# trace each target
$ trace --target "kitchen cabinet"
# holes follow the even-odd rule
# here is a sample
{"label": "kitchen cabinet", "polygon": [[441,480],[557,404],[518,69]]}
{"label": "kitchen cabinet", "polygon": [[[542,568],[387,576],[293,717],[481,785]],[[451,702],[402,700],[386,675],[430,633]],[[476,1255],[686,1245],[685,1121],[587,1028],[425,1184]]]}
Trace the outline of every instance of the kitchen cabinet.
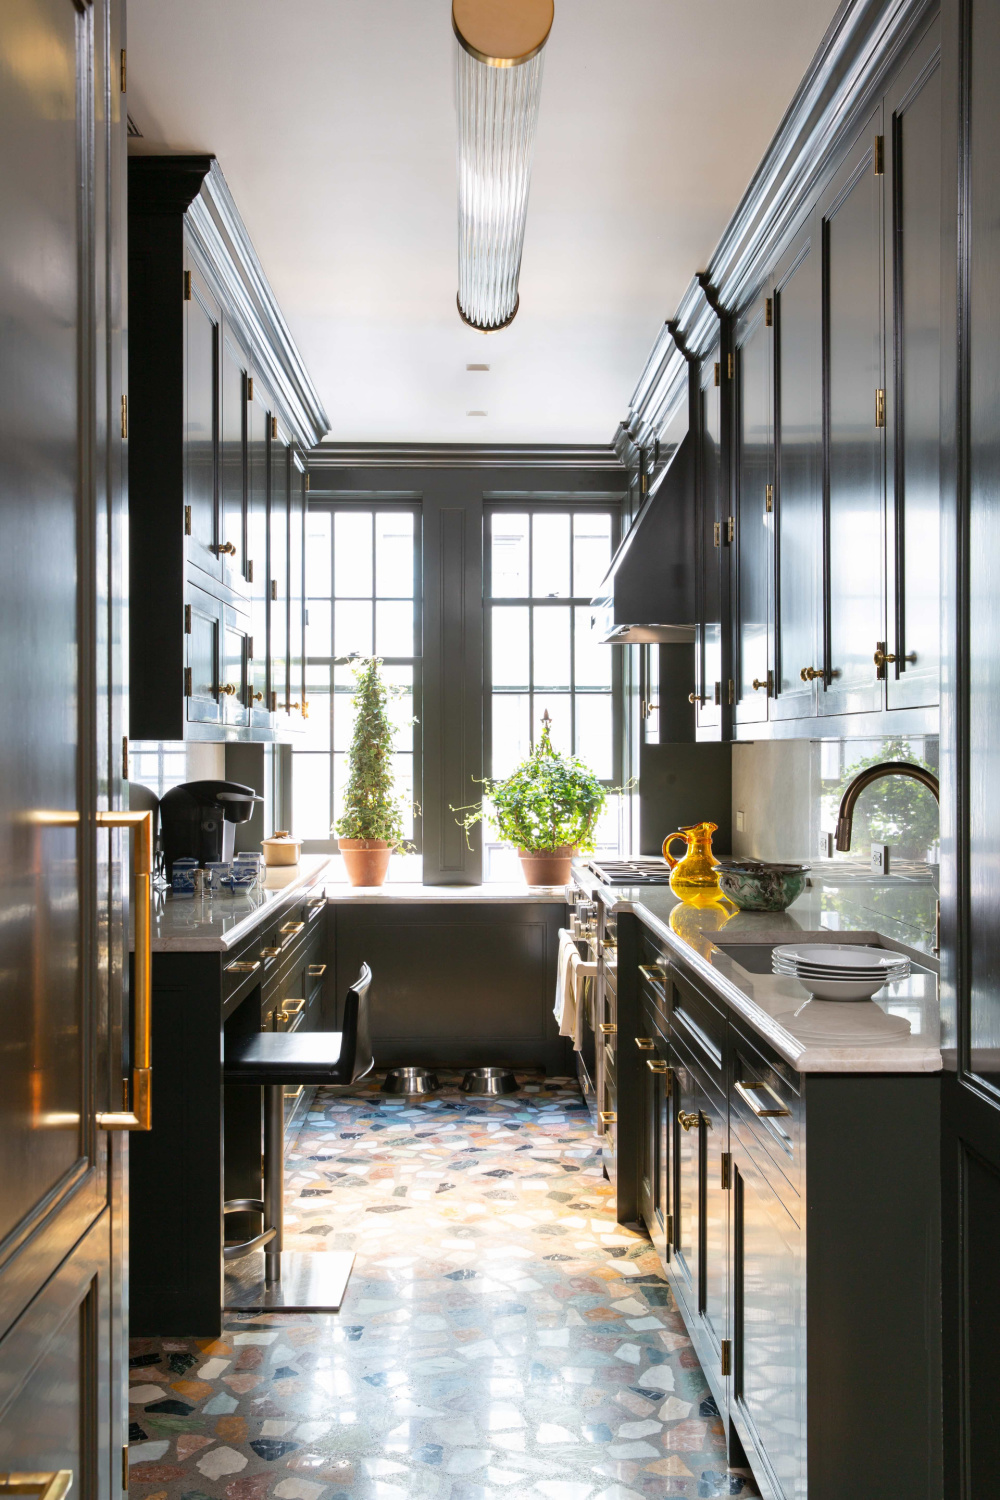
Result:
{"label": "kitchen cabinet", "polygon": [[698,365],[698,378],[696,386],[697,480],[698,529],[697,542],[699,552],[697,572],[698,601],[695,662],[695,698],[696,738],[717,740],[722,734],[723,685],[729,676],[723,662],[723,577],[722,562],[727,544],[726,521],[723,504],[724,456],[722,428],[723,362],[717,319],[713,319],[715,336]]}
{"label": "kitchen cabinet", "polygon": [[135,157],[129,161],[130,308],[133,315],[129,357],[134,380],[130,414],[131,736],[140,739],[276,739],[303,725],[304,453],[322,437],[328,423],[267,284],[217,163],[210,157]]}
{"label": "kitchen cabinet", "polygon": [[735,720],[740,725],[766,721],[771,682],[772,511],[768,507],[769,495],[773,492],[771,414],[771,299],[760,292],[737,319],[735,344],[736,380],[735,384],[736,478],[733,518],[728,524],[733,565],[734,675],[736,686]]}

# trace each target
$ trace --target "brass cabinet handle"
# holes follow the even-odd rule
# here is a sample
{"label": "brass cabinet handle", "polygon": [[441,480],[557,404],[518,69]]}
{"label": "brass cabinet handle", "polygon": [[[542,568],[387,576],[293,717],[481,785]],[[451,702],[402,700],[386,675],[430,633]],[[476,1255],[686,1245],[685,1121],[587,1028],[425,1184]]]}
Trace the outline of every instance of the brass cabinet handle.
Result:
{"label": "brass cabinet handle", "polygon": [[213,545],[212,550],[218,555],[228,555],[235,556],[236,552],[236,546],[229,541]]}
{"label": "brass cabinet handle", "polygon": [[618,1028],[615,1023],[599,1023],[599,1029],[602,1034],[607,1035],[612,1035],[617,1033]]}
{"label": "brass cabinet handle", "polygon": [[302,706],[299,702],[286,702],[285,707],[287,711],[298,711]]}
{"label": "brass cabinet handle", "polygon": [[286,1023],[301,1012],[306,1003],[304,997],[283,1001],[281,1007],[275,1014],[276,1021]]}
{"label": "brass cabinet handle", "polygon": [[649,983],[656,984],[662,984],[665,980],[666,976],[665,971],[662,967],[653,965],[638,965],[639,972]]}
{"label": "brass cabinet handle", "polygon": [[[765,1083],[745,1083],[738,1081],[734,1085],[738,1094],[751,1109],[756,1116],[763,1118],[789,1116],[791,1111],[783,1106],[779,1096]],[[763,1107],[757,1098],[757,1094],[762,1091],[770,1096],[779,1107],[769,1108]]]}
{"label": "brass cabinet handle", "polygon": [[617,1112],[613,1111],[598,1111],[598,1118],[602,1124],[613,1124],[617,1122]]}
{"label": "brass cabinet handle", "polygon": [[[149,1131],[152,1125],[151,1108],[151,975],[153,827],[151,811],[99,811],[96,815],[97,827],[127,829],[135,832],[134,880],[135,942],[133,1007],[134,1016],[132,1094],[132,1111],[98,1113],[97,1122],[101,1129]],[[68,1481],[58,1494],[64,1495],[69,1486]],[[56,1471],[56,1475],[68,1473],[72,1479],[71,1471]],[[54,1493],[48,1500],[58,1500]]]}
{"label": "brass cabinet handle", "polygon": [[251,692],[251,702],[258,702],[263,700],[263,693],[258,691],[259,692]]}
{"label": "brass cabinet handle", "polygon": [[819,678],[824,678],[824,670],[811,667],[806,667],[800,670],[800,679],[804,682],[809,682]]}
{"label": "brass cabinet handle", "polygon": [[266,947],[261,950],[261,956],[265,961],[269,961],[279,956],[282,951],[281,946],[277,947]]}
{"label": "brass cabinet handle", "polygon": [[307,967],[307,974],[309,978],[320,978],[326,973],[327,965],[325,964],[312,964]]}
{"label": "brass cabinet handle", "polygon": [[315,913],[327,905],[326,895],[310,899],[306,904],[306,911]]}
{"label": "brass cabinet handle", "polygon": [[34,1496],[36,1500],[64,1500],[72,1485],[74,1472],[68,1468],[54,1471],[42,1472],[0,1472],[0,1495]]}
{"label": "brass cabinet handle", "polygon": [[638,1049],[644,1051],[650,1051],[654,1049],[655,1043],[654,1038],[649,1038],[635,1037],[635,1043]]}
{"label": "brass cabinet handle", "polygon": [[766,693],[770,694],[770,672],[764,680],[760,679],[754,678],[751,685],[754,691],[765,690]]}
{"label": "brass cabinet handle", "polygon": [[694,705],[703,704],[709,701],[708,695],[693,692],[688,695],[688,702]]}
{"label": "brass cabinet handle", "polygon": [[682,1127],[686,1132],[700,1125],[701,1117],[699,1112],[690,1112],[678,1111],[677,1118]]}
{"label": "brass cabinet handle", "polygon": [[664,1075],[670,1072],[670,1065],[666,1062],[658,1059],[650,1058],[646,1060],[646,1067],[653,1073],[659,1075]]}
{"label": "brass cabinet handle", "polygon": [[306,924],[303,920],[299,922],[291,922],[284,925],[279,929],[279,934],[282,938],[282,948],[286,946],[297,934],[303,930]]}
{"label": "brass cabinet handle", "polygon": [[873,657],[874,664],[881,670],[885,665],[895,663],[897,659],[895,653],[888,653],[884,648],[884,643],[878,641]]}
{"label": "brass cabinet handle", "polygon": [[248,974],[257,971],[261,966],[259,960],[235,960],[225,966],[225,973],[242,974]]}
{"label": "brass cabinet handle", "polygon": [[222,685],[220,689],[221,693],[227,696],[233,696],[237,694],[238,690],[232,683],[227,683]]}

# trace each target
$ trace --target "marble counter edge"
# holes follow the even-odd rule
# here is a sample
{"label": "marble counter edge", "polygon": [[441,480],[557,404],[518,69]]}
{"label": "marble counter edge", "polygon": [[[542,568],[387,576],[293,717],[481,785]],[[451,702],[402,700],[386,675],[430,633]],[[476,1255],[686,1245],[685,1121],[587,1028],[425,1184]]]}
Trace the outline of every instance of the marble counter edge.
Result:
{"label": "marble counter edge", "polygon": [[[332,860],[332,856],[315,856],[317,863],[309,869],[296,868],[298,876],[275,893],[276,898],[272,903],[259,906],[240,919],[234,926],[217,934],[205,930],[159,935],[155,933],[156,915],[154,919],[153,953],[227,953],[240,944],[255,928],[314,886],[322,883],[324,874]],[[221,902],[227,897],[218,897]]]}
{"label": "marble counter edge", "polygon": [[325,892],[328,904],[396,904],[409,902],[415,904],[566,904],[567,893],[565,886],[533,887],[503,884],[462,885],[422,885],[403,883],[374,887],[353,887],[339,883],[325,885]]}
{"label": "marble counter edge", "polygon": [[615,909],[631,911],[678,955],[688,967],[715,990],[725,1002],[765,1040],[799,1073],[938,1073],[944,1066],[940,1046],[854,1043],[843,1047],[810,1045],[799,1040],[671,929],[669,925],[637,899],[626,899],[615,904]]}

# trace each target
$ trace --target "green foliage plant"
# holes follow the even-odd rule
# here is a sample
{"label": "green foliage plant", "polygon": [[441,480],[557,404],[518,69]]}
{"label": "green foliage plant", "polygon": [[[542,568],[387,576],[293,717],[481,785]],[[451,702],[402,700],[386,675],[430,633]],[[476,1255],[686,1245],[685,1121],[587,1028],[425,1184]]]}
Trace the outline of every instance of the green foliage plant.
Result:
{"label": "green foliage plant", "polygon": [[578,757],[561,755],[552,747],[550,725],[546,722],[531,754],[507,778],[483,780],[484,794],[482,801],[467,808],[451,808],[466,834],[483,819],[495,826],[504,841],[525,852],[547,852],[572,846],[583,853],[593,852],[596,824],[609,792],[592,770]]}
{"label": "green foliage plant", "polygon": [[349,756],[350,774],[344,797],[343,811],[334,827],[334,832],[344,838],[386,842],[394,851],[406,848],[403,832],[403,806],[396,793],[392,764],[394,729],[387,710],[390,697],[401,695],[404,689],[391,687],[382,677],[380,658],[359,658],[353,665],[356,682],[354,697],[355,723]]}

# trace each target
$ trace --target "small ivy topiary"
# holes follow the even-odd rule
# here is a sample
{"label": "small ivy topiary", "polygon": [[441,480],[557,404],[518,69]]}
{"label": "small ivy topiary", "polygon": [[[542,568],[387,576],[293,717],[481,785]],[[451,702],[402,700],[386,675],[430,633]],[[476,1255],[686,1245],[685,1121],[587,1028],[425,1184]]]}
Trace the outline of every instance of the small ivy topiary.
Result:
{"label": "small ivy topiary", "polygon": [[403,692],[386,684],[380,673],[381,660],[373,657],[354,662],[354,670],[357,684],[354,695],[356,718],[349,757],[350,773],[344,796],[343,812],[334,826],[334,833],[346,838],[384,841],[397,851],[405,848],[402,819],[403,807],[396,794],[392,763],[394,732],[387,710],[388,699]]}
{"label": "small ivy topiary", "polygon": [[580,757],[557,754],[551,743],[551,725],[543,721],[542,733],[530,755],[506,779],[485,779],[483,801],[467,808],[450,808],[461,815],[456,821],[467,833],[484,818],[494,825],[504,841],[525,852],[546,852],[571,846],[586,854],[593,851],[596,825],[609,791]]}

